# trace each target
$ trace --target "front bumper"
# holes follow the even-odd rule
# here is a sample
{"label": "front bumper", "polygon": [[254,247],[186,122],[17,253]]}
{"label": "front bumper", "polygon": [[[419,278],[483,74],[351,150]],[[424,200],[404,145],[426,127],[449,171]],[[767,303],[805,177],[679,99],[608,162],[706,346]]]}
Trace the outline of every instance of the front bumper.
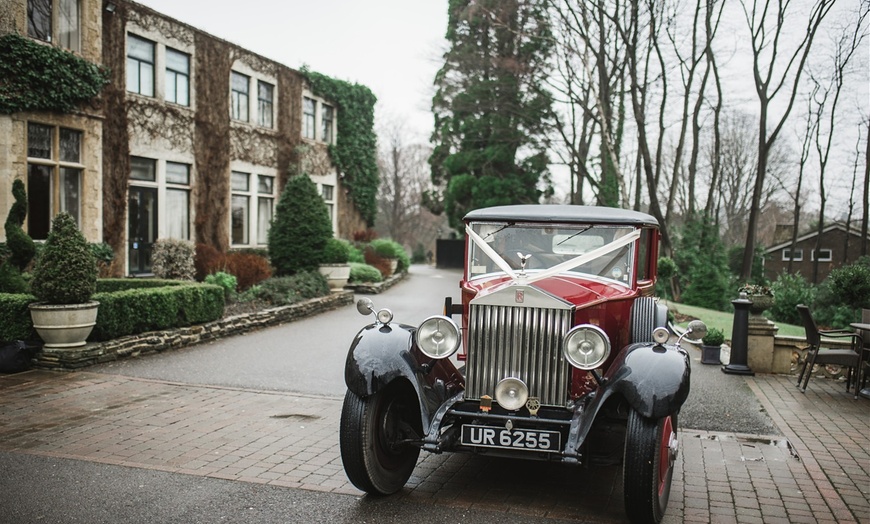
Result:
{"label": "front bumper", "polygon": [[[582,461],[580,431],[586,412],[582,403],[578,402],[572,409],[548,407],[542,407],[534,417],[524,409],[510,413],[494,404],[490,411],[481,411],[479,401],[464,401],[463,393],[459,393],[443,404],[433,418],[428,435],[423,440],[422,449],[433,453],[452,452],[464,452],[544,460],[578,463]],[[558,448],[546,451],[534,449],[519,449],[508,446],[500,446],[472,445],[462,442],[462,426],[486,427],[501,430],[534,430],[544,432],[554,432],[560,435]]]}

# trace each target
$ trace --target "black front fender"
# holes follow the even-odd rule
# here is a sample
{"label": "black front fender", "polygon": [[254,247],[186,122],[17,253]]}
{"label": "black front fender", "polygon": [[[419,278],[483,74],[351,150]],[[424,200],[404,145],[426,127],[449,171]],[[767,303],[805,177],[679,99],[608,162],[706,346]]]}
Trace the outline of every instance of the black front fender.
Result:
{"label": "black front fender", "polygon": [[611,368],[607,377],[609,391],[622,394],[630,405],[643,416],[656,419],[677,412],[688,397],[690,386],[690,366],[687,353],[683,349],[676,346],[644,343],[632,345],[626,348]]}
{"label": "black front fender", "polygon": [[415,379],[417,364],[416,359],[410,354],[415,328],[403,325],[390,325],[372,324],[362,329],[356,336],[351,345],[345,365],[345,381],[349,389],[360,397],[366,397],[381,390],[398,377],[404,377],[416,385]]}

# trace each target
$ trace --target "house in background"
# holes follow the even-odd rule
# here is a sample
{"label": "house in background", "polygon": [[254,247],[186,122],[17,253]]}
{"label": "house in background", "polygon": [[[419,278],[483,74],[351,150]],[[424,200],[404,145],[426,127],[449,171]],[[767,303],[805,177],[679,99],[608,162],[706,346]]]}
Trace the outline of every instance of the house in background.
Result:
{"label": "house in background", "polygon": [[114,275],[150,274],[151,245],[159,238],[177,238],[209,244],[220,250],[266,247],[268,229],[282,188],[290,174],[307,172],[316,183],[331,212],[334,232],[346,238],[367,226],[345,194],[338,171],[328,157],[328,146],[336,142],[336,104],[312,94],[302,73],[128,0],[0,0],[0,34],[17,33],[48,45],[59,46],[109,70],[111,77],[96,103],[75,114],[39,112],[0,115],[0,217],[9,213],[12,180],[22,177],[27,185],[30,213],[25,229],[34,239],[45,239],[51,217],[62,210],[72,213],[89,242],[106,241],[115,251]]}
{"label": "house in background", "polygon": [[[843,223],[832,223],[823,229],[821,236],[821,243],[818,250],[816,245],[819,234],[817,230],[798,236],[793,249],[789,231],[785,229],[779,231],[778,237],[781,242],[765,250],[765,277],[774,281],[781,273],[798,273],[808,281],[814,283],[820,283],[830,274],[831,270],[856,262],[861,257],[862,241],[860,231],[853,229],[849,230]],[[814,281],[814,262],[818,260],[818,272]],[[870,246],[870,237],[866,239]],[[792,266],[789,272],[790,261]]]}

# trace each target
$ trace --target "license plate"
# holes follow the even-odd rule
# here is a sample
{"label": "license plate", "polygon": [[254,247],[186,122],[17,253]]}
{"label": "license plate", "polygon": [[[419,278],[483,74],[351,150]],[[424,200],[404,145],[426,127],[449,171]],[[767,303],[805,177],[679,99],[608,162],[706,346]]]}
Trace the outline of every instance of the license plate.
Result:
{"label": "license plate", "polygon": [[476,425],[462,425],[461,443],[468,446],[550,452],[556,452],[561,450],[560,442],[561,434],[556,431],[539,430],[516,428],[509,430],[502,427],[496,427]]}

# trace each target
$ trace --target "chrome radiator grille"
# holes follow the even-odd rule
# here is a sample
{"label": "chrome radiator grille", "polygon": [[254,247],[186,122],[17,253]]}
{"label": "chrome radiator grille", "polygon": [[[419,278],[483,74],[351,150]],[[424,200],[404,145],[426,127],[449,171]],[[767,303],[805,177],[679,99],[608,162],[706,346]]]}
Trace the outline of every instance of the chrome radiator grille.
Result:
{"label": "chrome radiator grille", "polygon": [[472,302],[469,315],[468,356],[466,367],[466,399],[478,399],[483,395],[493,396],[496,384],[505,377],[514,377],[523,380],[529,387],[531,397],[538,397],[543,405],[564,406],[568,399],[568,391],[571,374],[569,365],[562,355],[561,346],[562,337],[572,326],[573,309],[560,308],[520,307],[496,305],[477,305]]}

